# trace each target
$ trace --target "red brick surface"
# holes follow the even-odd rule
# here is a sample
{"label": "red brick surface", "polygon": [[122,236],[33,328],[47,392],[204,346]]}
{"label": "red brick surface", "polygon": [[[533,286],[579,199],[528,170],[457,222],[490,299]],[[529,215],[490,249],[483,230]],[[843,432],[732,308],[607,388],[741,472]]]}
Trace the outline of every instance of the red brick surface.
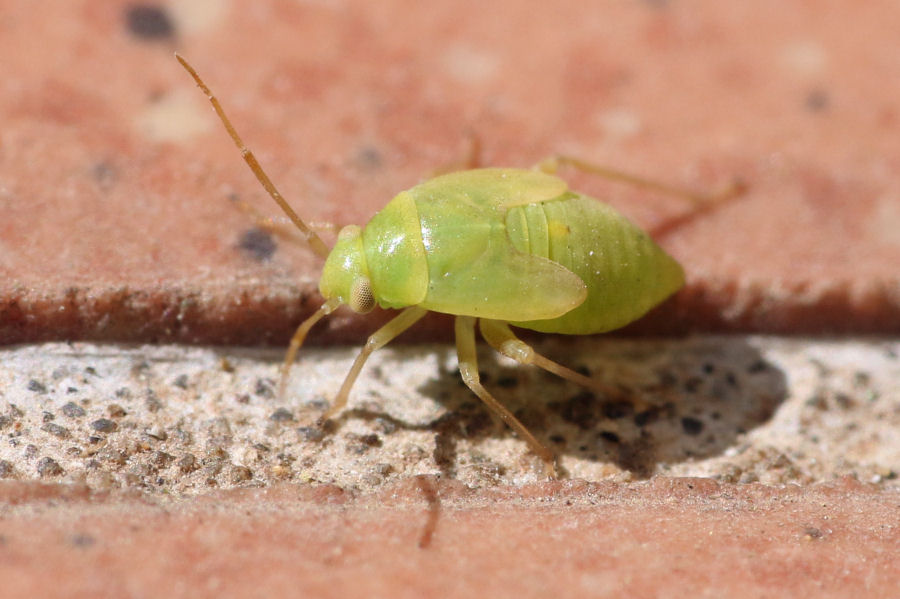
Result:
{"label": "red brick surface", "polygon": [[[847,480],[812,488],[721,485],[705,479],[662,479],[643,485],[559,483],[475,492],[454,484],[421,479],[407,481],[374,495],[358,496],[332,487],[276,487],[268,490],[224,493],[187,503],[93,497],[84,489],[15,484],[0,485],[0,495],[6,504],[0,548],[0,572],[6,597],[248,597],[548,597],[802,597],[894,597],[900,572],[897,494],[885,494]],[[420,545],[434,526],[425,548]]]}
{"label": "red brick surface", "polygon": [[[0,90],[0,342],[69,338],[239,342],[283,341],[297,320],[314,307],[318,262],[307,250],[282,244],[269,261],[237,248],[250,223],[224,199],[234,193],[273,214],[277,212],[245,168],[199,92],[171,56],[175,48],[188,57],[208,80],[288,198],[308,219],[362,223],[399,190],[462,154],[469,131],[480,135],[487,164],[526,166],[559,150],[682,185],[711,190],[739,176],[751,186],[746,197],[672,231],[662,241],[688,268],[689,288],[642,325],[643,330],[749,330],[787,332],[900,331],[900,190],[896,96],[891,85],[900,70],[890,41],[900,26],[900,11],[890,2],[822,6],[802,3],[636,2],[587,7],[583,2],[447,2],[411,7],[406,3],[174,3],[138,15],[128,2],[58,2],[52,11],[37,11],[30,2],[7,2],[2,21],[3,86]],[[571,177],[579,189],[607,199],[650,228],[687,210],[680,201],[619,188],[585,177]],[[344,338],[352,335],[353,319],[332,323]]]}

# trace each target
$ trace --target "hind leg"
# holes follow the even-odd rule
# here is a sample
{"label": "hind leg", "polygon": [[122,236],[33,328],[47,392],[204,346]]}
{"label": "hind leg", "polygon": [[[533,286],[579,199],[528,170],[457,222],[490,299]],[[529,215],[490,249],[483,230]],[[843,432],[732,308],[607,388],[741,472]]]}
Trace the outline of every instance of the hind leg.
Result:
{"label": "hind leg", "polygon": [[568,166],[583,172],[596,175],[614,181],[624,183],[637,187],[680,198],[689,202],[697,209],[702,211],[705,207],[712,206],[731,199],[740,195],[746,191],[746,184],[739,180],[734,180],[718,191],[708,194],[688,190],[605,166],[592,163],[575,157],[563,155],[553,155],[541,161],[534,167],[538,170],[551,174],[555,174],[560,166]]}
{"label": "hind leg", "polygon": [[549,449],[538,441],[528,430],[506,407],[501,404],[481,385],[477,361],[475,341],[475,318],[467,316],[457,316],[455,322],[456,341],[460,374],[465,384],[485,403],[487,407],[519,435],[528,445],[531,450],[543,460],[547,476],[556,477],[555,456]]}
{"label": "hind leg", "polygon": [[620,398],[624,395],[619,389],[599,382],[553,361],[536,352],[533,348],[518,338],[505,322],[493,320],[481,319],[479,323],[482,335],[488,343],[498,352],[522,364],[533,365],[587,388],[601,393],[609,397]]}

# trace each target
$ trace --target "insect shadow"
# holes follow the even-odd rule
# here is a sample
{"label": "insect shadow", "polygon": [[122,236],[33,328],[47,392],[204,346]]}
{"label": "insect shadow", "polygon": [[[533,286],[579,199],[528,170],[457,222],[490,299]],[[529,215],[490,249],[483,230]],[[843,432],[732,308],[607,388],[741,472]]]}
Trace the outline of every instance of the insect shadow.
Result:
{"label": "insect shadow", "polygon": [[[785,373],[745,340],[727,337],[710,337],[669,340],[586,338],[572,339],[552,337],[535,341],[537,350],[574,365],[585,374],[599,377],[622,391],[616,398],[589,391],[535,369],[518,366],[486,350],[479,356],[483,380],[521,421],[558,454],[595,462],[610,462],[640,478],[652,477],[660,465],[719,456],[745,433],[766,423],[788,395]],[[435,460],[445,475],[453,476],[459,465],[457,446],[462,439],[474,445],[487,438],[507,437],[514,434],[469,394],[453,368],[444,368],[417,391],[442,403],[448,411],[428,426],[436,433]]]}

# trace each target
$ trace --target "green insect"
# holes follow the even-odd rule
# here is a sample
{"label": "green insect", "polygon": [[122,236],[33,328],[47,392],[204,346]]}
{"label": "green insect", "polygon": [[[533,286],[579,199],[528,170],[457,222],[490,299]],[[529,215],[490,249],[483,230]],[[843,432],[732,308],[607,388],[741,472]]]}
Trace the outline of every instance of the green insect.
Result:
{"label": "green insect", "polygon": [[[684,269],[643,231],[608,205],[568,189],[567,183],[552,174],[560,163],[605,176],[687,197],[696,203],[710,203],[710,199],[561,156],[544,162],[538,170],[487,167],[439,175],[397,195],[362,228],[353,224],[340,230],[335,247],[329,251],[323,240],[287,204],[231,124],[218,101],[193,68],[179,55],[175,55],[205,94],[256,177],[299,230],[311,249],[326,259],[318,288],[326,302],[299,326],[290,343],[284,363],[282,389],[296,354],[313,325],[343,304],[358,313],[367,313],[376,306],[403,311],[369,337],[322,421],[344,409],[353,386],[367,358],[431,311],[454,314],[459,370],[466,385],[544,461],[548,474],[555,473],[555,455],[480,384],[475,347],[475,325],[492,348],[520,363],[535,365],[583,386],[609,391],[605,386],[540,355],[513,333],[509,325],[541,332],[585,335],[612,330],[634,321],[679,289],[684,284]],[[735,189],[715,197],[733,195]]]}

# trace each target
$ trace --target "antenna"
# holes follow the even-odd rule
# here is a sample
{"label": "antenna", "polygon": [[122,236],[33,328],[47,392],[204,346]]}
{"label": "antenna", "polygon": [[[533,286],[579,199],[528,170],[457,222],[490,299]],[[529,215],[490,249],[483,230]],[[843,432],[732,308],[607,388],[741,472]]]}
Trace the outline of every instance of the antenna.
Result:
{"label": "antenna", "polygon": [[248,149],[226,115],[219,102],[192,66],[180,55],[176,52],[175,57],[195,81],[200,88],[206,95],[230,136],[240,151],[243,158],[259,181],[273,199],[301,232],[306,241],[314,252],[326,259],[330,250],[318,235],[308,226],[304,222],[290,206],[276,188],[257,160],[252,151]]}

